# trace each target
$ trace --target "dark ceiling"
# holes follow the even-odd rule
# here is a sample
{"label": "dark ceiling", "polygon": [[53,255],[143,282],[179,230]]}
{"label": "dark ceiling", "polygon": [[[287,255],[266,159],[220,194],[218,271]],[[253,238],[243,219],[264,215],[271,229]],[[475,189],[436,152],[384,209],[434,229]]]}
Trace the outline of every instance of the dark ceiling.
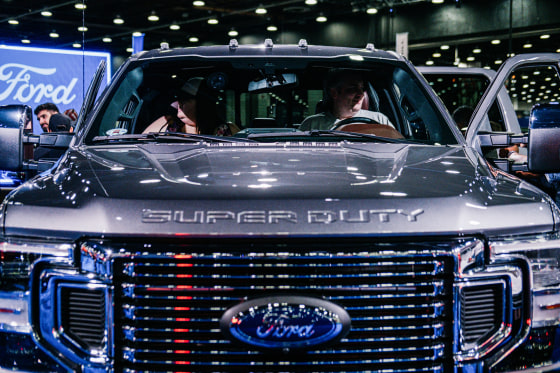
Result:
{"label": "dark ceiling", "polygon": [[[239,32],[239,36],[251,34],[266,37],[274,37],[275,32],[267,31],[267,26],[276,25],[279,31],[289,31],[292,26],[306,24],[311,27],[316,23],[315,19],[321,13],[332,19],[357,12],[365,13],[369,4],[375,5],[379,10],[392,6],[408,6],[429,0],[405,0],[377,1],[357,0],[351,1],[329,0],[318,0],[316,5],[307,5],[304,0],[287,0],[273,1],[251,0],[236,1],[226,0],[205,0],[201,6],[192,5],[197,1],[135,1],[131,0],[107,1],[83,1],[87,9],[81,10],[74,6],[81,1],[70,1],[2,0],[0,12],[0,41],[7,44],[21,44],[21,40],[28,40],[33,44],[72,48],[74,43],[83,44],[89,50],[108,50],[117,55],[126,54],[126,49],[131,46],[131,34],[136,31],[145,33],[145,49],[157,48],[163,40],[167,42],[173,47],[206,44],[224,44],[232,38],[227,33],[233,29]],[[114,19],[118,15],[125,21],[120,25],[115,24]],[[148,21],[149,15],[158,15],[159,21]],[[256,10],[260,7],[266,9],[266,14],[257,14]],[[208,19],[216,18],[219,24],[213,25],[209,24]],[[84,34],[77,29],[84,24],[88,28]],[[54,39],[48,36],[53,30],[60,36]],[[51,11],[52,16],[45,16],[40,13],[45,10]],[[112,41],[108,43],[103,42],[103,37],[110,37]],[[9,20],[17,20],[19,24],[10,24]],[[169,29],[173,25],[179,26],[177,30]],[[189,41],[191,37],[196,37],[198,41]]]}
{"label": "dark ceiling", "polygon": [[[193,1],[140,1],[136,0],[90,1],[0,0],[0,44],[107,51],[120,61],[130,55],[133,32],[144,32],[144,49],[158,48],[162,42],[168,42],[171,48],[200,45],[225,44],[233,37],[227,33],[237,30],[240,43],[260,42],[269,37],[276,43],[291,42],[304,37],[311,44],[325,44],[358,47],[365,46],[366,41],[384,49],[394,49],[394,37],[399,28],[411,31],[409,38],[410,48],[409,58],[416,64],[425,64],[430,61],[437,65],[450,65],[457,61],[496,68],[509,52],[553,52],[560,48],[560,24],[542,24],[541,18],[552,17],[550,9],[558,9],[557,0],[444,0],[444,4],[432,4],[432,0],[317,0],[316,5],[308,5],[306,0],[281,0],[273,1],[251,0],[236,1],[226,0],[205,0],[203,6],[195,6]],[[507,18],[510,10],[521,27],[508,28]],[[318,23],[315,18],[321,14],[328,18],[327,22]],[[346,24],[346,30],[333,28],[336,22]],[[377,8],[378,14],[366,14],[367,8]],[[123,24],[115,24],[114,20],[118,15],[124,20]],[[258,7],[266,8],[266,14],[256,14]],[[498,46],[490,43],[495,37],[502,40]],[[147,20],[149,15],[158,15],[158,21]],[[213,17],[219,23],[213,26],[207,22]],[[453,11],[446,14],[440,10],[445,7]],[[273,25],[278,28],[275,32],[266,29]],[[78,9],[75,4],[85,4],[85,9]],[[54,31],[60,36],[53,38],[48,35]],[[441,44],[450,45],[449,49],[441,49]],[[87,31],[78,31],[81,26],[87,27]],[[41,15],[45,11],[50,11],[50,16]],[[548,34],[548,39],[542,39],[541,34]],[[533,48],[523,48],[530,42]]]}

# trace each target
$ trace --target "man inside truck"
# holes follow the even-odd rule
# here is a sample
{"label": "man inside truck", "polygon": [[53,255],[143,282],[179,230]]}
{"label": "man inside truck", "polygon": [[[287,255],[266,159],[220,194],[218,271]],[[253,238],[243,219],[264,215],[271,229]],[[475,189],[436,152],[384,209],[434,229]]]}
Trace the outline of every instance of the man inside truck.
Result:
{"label": "man inside truck", "polygon": [[394,128],[388,117],[381,113],[363,109],[363,103],[366,98],[365,91],[365,84],[363,78],[356,72],[343,69],[331,69],[326,79],[325,90],[326,95],[324,109],[318,108],[319,112],[304,119],[299,129],[305,131],[314,129],[323,130],[331,129],[338,122],[345,119],[355,117],[363,117],[371,119],[377,123],[387,125]]}

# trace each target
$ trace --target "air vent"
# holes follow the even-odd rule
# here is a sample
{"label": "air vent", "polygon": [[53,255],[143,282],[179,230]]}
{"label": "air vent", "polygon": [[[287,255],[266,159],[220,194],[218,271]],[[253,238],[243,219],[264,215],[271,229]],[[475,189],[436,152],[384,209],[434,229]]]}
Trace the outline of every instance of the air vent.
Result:
{"label": "air vent", "polygon": [[499,330],[503,321],[503,302],[504,292],[502,283],[488,284],[465,287],[461,288],[461,313],[462,339],[464,344],[479,344]]}
{"label": "air vent", "polygon": [[86,348],[102,348],[105,335],[105,295],[103,289],[91,289],[76,287],[63,287],[61,290],[61,312],[60,317],[63,333],[73,341]]}

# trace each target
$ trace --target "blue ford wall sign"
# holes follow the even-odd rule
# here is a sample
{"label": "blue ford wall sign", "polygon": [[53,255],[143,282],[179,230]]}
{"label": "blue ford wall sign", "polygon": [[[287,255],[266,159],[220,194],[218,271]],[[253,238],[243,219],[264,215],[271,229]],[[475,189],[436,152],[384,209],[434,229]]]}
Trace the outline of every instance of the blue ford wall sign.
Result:
{"label": "blue ford wall sign", "polygon": [[254,299],[237,305],[227,310],[223,315],[220,321],[220,328],[232,339],[263,349],[290,351],[296,349],[305,349],[338,341],[346,335],[350,328],[351,320],[346,310],[335,304],[321,299],[299,296],[276,296]]}
{"label": "blue ford wall sign", "polygon": [[[30,105],[33,109],[40,104],[50,102],[56,104],[61,112],[67,109],[74,109],[79,112],[87,88],[101,60],[106,60],[107,66],[111,66],[111,54],[103,52],[27,47],[0,45],[0,105],[17,104]],[[108,71],[105,82],[101,87],[100,91],[109,83],[112,72]],[[38,133],[42,132],[37,122],[33,132]]]}

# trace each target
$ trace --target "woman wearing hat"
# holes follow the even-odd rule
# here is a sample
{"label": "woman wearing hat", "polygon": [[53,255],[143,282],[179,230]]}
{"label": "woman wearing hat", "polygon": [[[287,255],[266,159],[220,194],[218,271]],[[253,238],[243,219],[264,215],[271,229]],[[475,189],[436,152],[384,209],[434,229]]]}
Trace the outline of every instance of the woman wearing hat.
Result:
{"label": "woman wearing hat", "polygon": [[157,132],[179,132],[197,134],[225,136],[230,136],[239,131],[238,127],[231,123],[228,123],[220,117],[216,104],[217,98],[207,86],[204,78],[200,77],[193,77],[183,84],[177,94],[177,100],[170,105],[177,110],[176,114],[163,116],[148,126],[142,133]]}

